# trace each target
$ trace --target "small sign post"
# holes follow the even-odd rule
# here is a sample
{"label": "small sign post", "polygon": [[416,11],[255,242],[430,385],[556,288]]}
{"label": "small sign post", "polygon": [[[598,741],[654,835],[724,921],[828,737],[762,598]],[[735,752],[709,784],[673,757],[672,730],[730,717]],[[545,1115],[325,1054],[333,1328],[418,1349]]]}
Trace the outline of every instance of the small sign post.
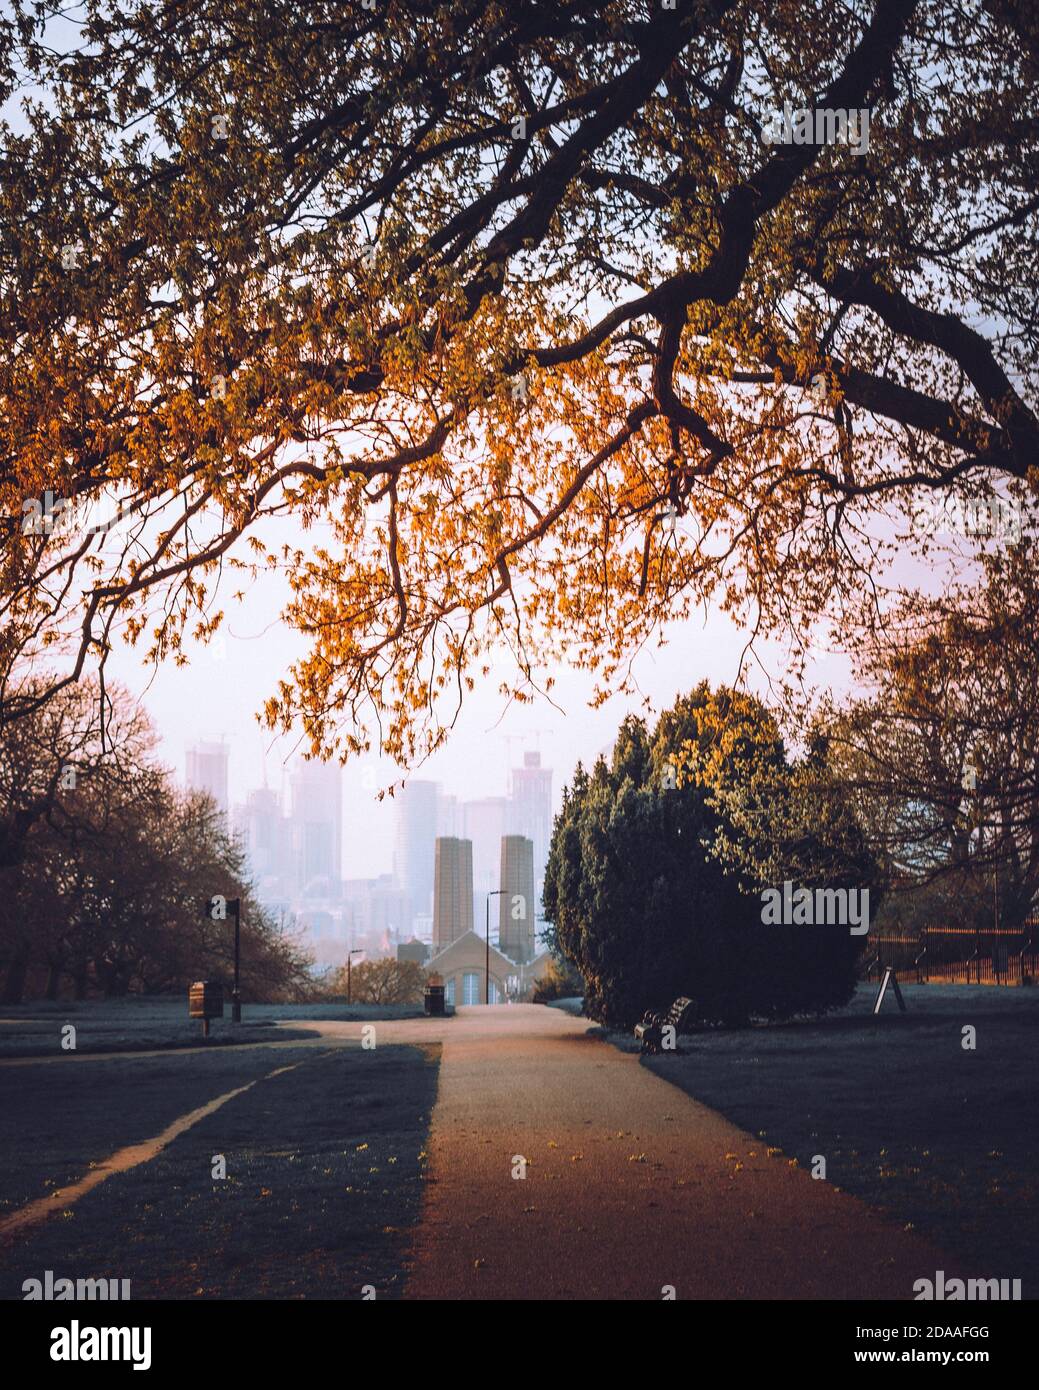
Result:
{"label": "small sign post", "polygon": [[207,900],[204,909],[204,915],[215,921],[225,921],[228,911],[234,914],[234,974],[232,996],[232,1022],[241,1023],[240,980],[240,930],[241,898],[226,899],[223,895],[214,895]]}
{"label": "small sign post", "polygon": [[906,1008],[893,966],[886,966],[876,998],[873,1009],[874,1016],[879,1015],[889,983],[893,986],[894,995],[897,1001],[901,1013],[906,1013]]}

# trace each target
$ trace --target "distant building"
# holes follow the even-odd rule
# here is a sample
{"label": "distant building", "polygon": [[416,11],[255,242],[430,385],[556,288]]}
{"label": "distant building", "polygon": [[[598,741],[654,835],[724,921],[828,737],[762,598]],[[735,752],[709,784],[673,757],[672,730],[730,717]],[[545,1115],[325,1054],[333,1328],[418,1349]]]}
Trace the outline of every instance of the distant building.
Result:
{"label": "distant building", "polygon": [[292,921],[301,934],[301,943],[312,953],[315,966],[320,969],[345,963],[348,946],[342,903],[340,899],[312,898],[305,903],[297,899],[292,914]]}
{"label": "distant building", "polygon": [[249,793],[244,804],[236,808],[235,825],[242,838],[253,874],[260,884],[280,882],[287,869],[287,834],[278,794],[266,787]]}
{"label": "distant building", "polygon": [[516,962],[524,963],[534,958],[535,946],[534,848],[532,839],[518,835],[502,836],[500,844],[500,862],[499,933],[498,938],[501,951]]}
{"label": "distant building", "polygon": [[[432,956],[428,963],[429,972],[438,972],[444,979],[445,1002],[452,1005],[482,1005],[486,1002],[488,949],[485,940],[475,932],[469,931]],[[490,1004],[518,1001],[530,997],[535,979],[545,971],[550,958],[545,952],[528,963],[520,963],[511,959],[492,944],[489,949],[490,977]]]}
{"label": "distant building", "polygon": [[186,784],[188,788],[205,792],[211,796],[225,816],[229,812],[228,778],[229,749],[226,743],[202,741],[188,748],[186,754]]}
{"label": "distant building", "polygon": [[[487,947],[483,938],[470,930],[448,944],[429,960],[429,969],[443,976],[445,988],[445,1002],[455,1005],[473,1005],[485,1003]],[[490,1003],[500,1003],[511,991],[510,980],[517,980],[519,967],[491,945],[490,950]]]}
{"label": "distant building", "polygon": [[414,938],[428,945],[433,942],[433,917],[431,913],[425,914],[412,914],[412,928]]}
{"label": "distant building", "polygon": [[440,837],[435,843],[434,888],[434,950],[439,951],[473,928],[473,847],[471,841],[452,837]]}
{"label": "distant building", "polygon": [[337,763],[305,762],[297,763],[290,777],[291,809],[289,818],[294,881],[297,890],[303,897],[336,895],[340,890],[341,882],[342,813],[341,770]]}
{"label": "distant building", "polygon": [[[463,803],[465,837],[473,844],[473,860],[474,918],[479,931],[485,931],[488,895],[499,888],[501,838],[506,832],[508,803],[504,797],[488,797]],[[492,923],[498,922],[496,909],[490,914]]]}
{"label": "distant building", "polygon": [[408,893],[412,914],[424,915],[430,912],[434,885],[434,845],[438,832],[438,785],[431,781],[407,781],[396,797],[396,840],[394,854],[394,872],[400,888]]}
{"label": "distant building", "polygon": [[407,939],[410,934],[410,899],[392,875],[382,875],[372,879],[349,879],[344,882],[342,896],[344,937],[350,949],[364,950],[370,958],[395,956],[398,942]]}
{"label": "distant building", "polygon": [[413,962],[424,966],[430,957],[430,949],[427,944],[416,939],[397,945],[397,962]]}
{"label": "distant building", "polygon": [[398,942],[407,939],[411,933],[412,911],[409,893],[398,885],[393,875],[381,875],[372,882],[370,892],[370,934],[378,944],[376,948],[380,955],[392,954]]}
{"label": "distant building", "polygon": [[436,807],[436,837],[463,837],[465,833],[463,805],[455,795],[443,793],[438,787]]}
{"label": "distant building", "polygon": [[550,769],[542,768],[540,754],[536,752],[525,752],[522,767],[511,770],[508,821],[502,833],[526,836],[533,842],[533,867],[535,902],[535,913],[539,911],[552,829],[552,773]]}

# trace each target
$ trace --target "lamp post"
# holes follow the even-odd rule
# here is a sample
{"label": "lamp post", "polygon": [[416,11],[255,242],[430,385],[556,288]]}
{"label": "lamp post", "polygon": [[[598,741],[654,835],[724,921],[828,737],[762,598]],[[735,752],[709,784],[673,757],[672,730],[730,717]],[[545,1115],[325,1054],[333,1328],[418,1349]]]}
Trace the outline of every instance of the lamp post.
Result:
{"label": "lamp post", "polygon": [[489,969],[489,913],[490,897],[503,895],[504,890],[492,890],[487,894],[486,903],[485,955],[485,1004],[489,1005],[490,974]]}
{"label": "lamp post", "polygon": [[234,915],[234,972],[232,996],[232,1022],[241,1023],[240,982],[240,932],[241,898],[227,899],[221,895],[215,895],[204,902],[203,914],[211,920],[224,921],[229,910]]}
{"label": "lamp post", "polygon": [[241,1023],[240,978],[240,915],[241,901],[239,897],[229,901],[228,906],[233,912],[235,925],[234,934],[234,980],[232,996],[232,1023]]}
{"label": "lamp post", "polygon": [[348,951],[347,970],[348,968],[347,993],[347,1002],[349,1005],[352,1001],[352,956],[356,954],[365,954],[363,948],[357,948]]}

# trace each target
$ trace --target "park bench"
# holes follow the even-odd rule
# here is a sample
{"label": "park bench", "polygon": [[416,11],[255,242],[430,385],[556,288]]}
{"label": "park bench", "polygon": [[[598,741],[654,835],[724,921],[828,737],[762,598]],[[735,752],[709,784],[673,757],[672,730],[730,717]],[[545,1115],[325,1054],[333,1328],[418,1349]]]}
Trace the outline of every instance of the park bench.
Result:
{"label": "park bench", "polygon": [[654,1053],[662,1051],[663,1031],[666,1027],[673,1027],[676,1035],[688,1030],[695,1008],[694,1001],[686,997],[677,998],[667,1012],[662,1014],[647,1011],[641,1022],[634,1026],[634,1036],[641,1041],[641,1051]]}

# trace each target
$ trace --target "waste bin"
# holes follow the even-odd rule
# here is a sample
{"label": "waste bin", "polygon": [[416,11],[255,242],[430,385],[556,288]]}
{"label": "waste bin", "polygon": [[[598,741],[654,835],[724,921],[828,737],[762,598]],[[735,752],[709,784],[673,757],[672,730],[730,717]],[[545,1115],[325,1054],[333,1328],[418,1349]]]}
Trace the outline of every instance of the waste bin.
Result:
{"label": "waste bin", "polygon": [[427,978],[424,995],[425,1014],[433,1016],[445,1016],[445,989],[442,976],[433,971]]}
{"label": "waste bin", "polygon": [[223,987],[222,982],[206,981],[193,982],[189,989],[189,1017],[202,1019],[203,1023],[203,1037],[209,1037],[209,1018],[223,1017],[224,1006]]}

